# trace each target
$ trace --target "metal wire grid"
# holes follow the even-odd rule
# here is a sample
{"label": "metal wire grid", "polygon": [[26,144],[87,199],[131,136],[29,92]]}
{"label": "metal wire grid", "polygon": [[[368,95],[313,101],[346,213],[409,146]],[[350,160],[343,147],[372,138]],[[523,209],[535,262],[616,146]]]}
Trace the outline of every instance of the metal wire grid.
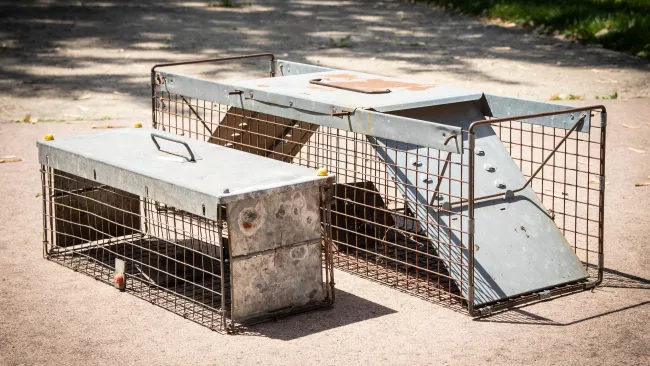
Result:
{"label": "metal wire grid", "polygon": [[[454,220],[467,215],[466,211],[449,211],[441,207],[441,203],[462,200],[468,197],[449,195],[451,184],[461,186],[460,192],[468,192],[468,179],[460,174],[467,165],[445,153],[432,149],[417,153],[418,146],[407,144],[402,148],[386,147],[364,135],[316,125],[179,95],[154,88],[154,127],[178,134],[267,157],[313,168],[325,167],[336,176],[337,183],[334,189],[334,206],[332,210],[332,238],[335,250],[334,263],[337,268],[369,278],[410,293],[454,307],[460,307],[464,299],[459,290],[467,278],[466,242],[454,243],[447,239],[432,241],[426,232],[447,233],[437,237],[467,237],[467,227],[453,228],[440,222],[440,215],[455,215]],[[386,162],[377,155],[377,148],[383,148],[387,157],[405,153],[406,159],[422,162],[421,166],[400,166]],[[397,182],[390,173],[398,169],[415,172],[418,178],[414,186]],[[410,189],[419,189],[437,197],[431,203],[424,204],[403,193]],[[418,210],[435,212],[434,219],[422,220],[413,213]],[[438,173],[425,170],[431,160],[436,160],[442,168]],[[460,268],[460,278],[454,280],[447,269],[451,264]],[[440,255],[441,251],[450,252],[446,257]]]}
{"label": "metal wire grid", "polygon": [[[604,128],[593,122],[587,132],[575,131],[569,134],[565,141],[531,181],[531,186],[549,212],[578,257],[588,269],[599,267],[599,260],[602,255],[604,200],[604,175],[605,133]],[[563,129],[529,124],[516,121],[493,124],[494,129],[526,178],[530,178],[567,134],[567,130]],[[593,114],[592,121],[599,120],[600,111],[587,111]]]}
{"label": "metal wire grid", "polygon": [[554,287],[541,293],[525,295],[498,302],[484,309],[480,309],[473,315],[486,315],[496,311],[506,309],[529,302],[592,288],[600,284],[603,280],[604,260],[604,208],[605,170],[606,114],[603,105],[574,109],[573,111],[591,115],[591,124],[587,132],[580,132],[580,120],[570,130],[526,123],[526,119],[547,115],[560,114],[560,112],[532,115],[517,120],[498,119],[481,121],[474,124],[490,124],[533,189],[577,256],[582,262],[589,276],[585,282]]}
{"label": "metal wire grid", "polygon": [[126,275],[128,279],[126,291],[214,330],[224,331],[228,325],[223,309],[230,307],[229,270],[227,263],[221,268],[220,244],[228,241],[219,239],[222,231],[217,221],[207,219],[89,180],[42,166],[41,171],[43,196],[44,256],[76,271],[84,273],[98,280],[112,284],[115,259],[120,258],[127,263]]}

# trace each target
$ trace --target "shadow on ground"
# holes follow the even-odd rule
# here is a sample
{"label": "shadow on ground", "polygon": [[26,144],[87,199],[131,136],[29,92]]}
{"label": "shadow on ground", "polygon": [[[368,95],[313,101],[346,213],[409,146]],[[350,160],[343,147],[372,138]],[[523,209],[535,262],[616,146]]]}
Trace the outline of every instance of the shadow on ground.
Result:
{"label": "shadow on ground", "polygon": [[[568,326],[581,323],[598,318],[636,308],[650,305],[650,301],[644,301],[639,303],[623,307],[613,310],[575,320],[570,322],[562,323],[532,313],[519,308],[475,319],[475,321],[482,322],[504,323],[517,324],[539,325],[562,326]],[[609,269],[605,269],[603,281],[601,285],[594,290],[597,291],[601,288],[634,289],[650,290],[650,280]]]}
{"label": "shadow on ground", "polygon": [[250,327],[243,334],[268,337],[273,339],[288,340],[294,339],[372,319],[396,313],[396,311],[381,305],[362,298],[345,291],[340,290],[336,290],[336,298],[334,306],[330,308],[284,318],[276,322],[264,323]]}
{"label": "shadow on ground", "polygon": [[[322,54],[332,57],[378,58],[394,63],[400,70],[414,75],[432,70],[449,72],[462,77],[479,77],[505,84],[527,84],[525,80],[514,82],[489,75],[464,59],[473,57],[509,59],[556,66],[558,58],[565,67],[617,66],[646,69],[647,62],[611,52],[548,38],[533,37],[518,29],[508,29],[478,22],[470,18],[423,6],[390,1],[359,1],[255,0],[251,5],[229,8],[217,6],[218,1],[172,2],[164,1],[112,2],[51,0],[53,1],[0,2],[0,78],[10,85],[12,94],[31,96],[35,93],[54,95],[68,92],[121,90],[139,98],[147,95],[148,90],[142,81],[124,75],[122,71],[136,63],[153,64],[164,61],[263,52],[273,52],[281,56],[287,53],[293,61],[306,61],[306,57]],[[93,65],[111,65],[112,70],[82,72]],[[213,67],[203,74],[213,77],[224,69]],[[47,72],[52,67],[72,70],[64,73]],[[238,64],[242,68],[253,68],[247,64]],[[348,34],[351,41],[342,41]],[[29,68],[43,71],[31,72]]]}

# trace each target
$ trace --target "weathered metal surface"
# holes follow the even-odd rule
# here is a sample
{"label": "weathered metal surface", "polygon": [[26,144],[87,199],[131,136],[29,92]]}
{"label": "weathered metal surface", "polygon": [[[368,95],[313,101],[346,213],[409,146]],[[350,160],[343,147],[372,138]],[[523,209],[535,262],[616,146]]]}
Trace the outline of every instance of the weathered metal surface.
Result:
{"label": "weathered metal surface", "polygon": [[[532,189],[528,187],[507,200],[501,198],[475,203],[475,237],[477,249],[474,256],[475,264],[475,289],[474,304],[478,306],[567,283],[578,281],[588,276],[581,263]],[[466,212],[467,204],[452,206],[452,213],[426,207],[433,199],[433,204],[441,204],[451,201],[459,201],[461,197],[468,197],[469,185],[460,183],[466,182],[469,174],[468,154],[460,155],[452,154],[449,174],[439,187],[439,199],[434,199],[436,181],[422,182],[417,171],[440,172],[444,162],[437,159],[426,159],[426,164],[416,169],[410,169],[418,155],[425,156],[433,153],[424,148],[416,148],[401,142],[369,137],[371,142],[378,145],[377,152],[382,159],[386,161],[389,173],[400,183],[397,187],[405,196],[410,208],[422,222],[435,222],[452,230],[439,230],[438,226],[429,225],[427,233],[432,242],[450,243],[458,247],[444,247],[438,254],[445,262],[452,276],[458,283],[464,297],[468,294],[468,274],[466,268],[469,262],[467,249],[469,224]],[[490,126],[480,126],[476,132],[476,148],[484,152],[476,157],[475,194],[481,196],[521,187],[526,181],[500,140]],[[403,112],[410,116],[459,125],[464,129],[468,129],[470,123],[481,118],[482,113],[477,106],[470,104],[443,106]],[[481,168],[487,163],[497,168],[492,171]],[[495,179],[503,182],[503,188],[495,187]]]}
{"label": "weathered metal surface", "polygon": [[292,311],[324,300],[321,258],[322,254],[321,243],[320,193],[318,187],[310,187],[305,189],[298,188],[276,194],[231,203],[227,206],[232,280],[232,320],[240,322],[246,321],[260,317]]}
{"label": "weathered metal surface", "polygon": [[[198,162],[190,162],[184,158],[157,151],[149,136],[156,130],[145,128],[136,128],[111,131],[38,142],[40,162],[54,168],[140,196],[163,202],[182,210],[202,216],[217,219],[217,204],[278,192],[297,185],[305,186],[322,184],[327,177],[318,177],[312,169],[276,161],[271,161],[258,156],[171,134],[166,135],[186,142],[197,157]],[[168,143],[165,148],[182,155],[187,153],[181,144]]]}

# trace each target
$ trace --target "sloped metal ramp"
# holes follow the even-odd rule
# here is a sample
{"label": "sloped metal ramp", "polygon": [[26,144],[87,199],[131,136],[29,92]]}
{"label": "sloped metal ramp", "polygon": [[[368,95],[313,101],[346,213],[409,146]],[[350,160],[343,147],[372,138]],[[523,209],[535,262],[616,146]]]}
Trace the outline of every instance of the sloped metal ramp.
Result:
{"label": "sloped metal ramp", "polygon": [[[479,306],[585,279],[589,276],[580,261],[531,187],[527,186],[508,199],[501,197],[475,203],[474,304]],[[464,297],[468,296],[468,273],[464,268],[470,260],[467,245],[469,241],[466,233],[470,227],[467,214],[459,214],[468,208],[467,202],[444,202],[444,197],[468,197],[469,185],[460,183],[469,176],[468,154],[448,154],[453,164],[448,165],[450,179],[444,179],[435,190],[430,188],[438,182],[423,182],[417,171],[439,172],[442,177],[444,162],[438,159],[418,159],[427,163],[424,167],[417,159],[428,154],[437,155],[437,151],[390,140],[367,137],[377,148],[377,153],[387,164],[389,174],[398,182],[397,186],[420,221],[435,221],[438,225],[427,225],[427,235],[433,243],[449,243],[443,250],[434,246],[439,256],[444,259],[449,271],[458,284]],[[491,126],[480,126],[476,131],[476,157],[475,196],[495,194],[522,187],[526,180]],[[467,131],[471,122],[484,119],[481,110],[470,102],[404,111],[402,115],[458,126]],[[439,211],[429,208],[435,200],[441,205]],[[451,230],[439,230],[447,226]]]}

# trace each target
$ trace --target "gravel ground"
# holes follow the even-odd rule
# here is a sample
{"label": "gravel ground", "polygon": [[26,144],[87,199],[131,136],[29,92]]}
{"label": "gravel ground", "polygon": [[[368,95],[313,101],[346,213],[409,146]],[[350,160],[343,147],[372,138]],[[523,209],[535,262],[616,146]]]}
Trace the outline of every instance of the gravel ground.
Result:
{"label": "gravel ground", "polygon": [[[634,183],[647,182],[650,171],[650,69],[647,62],[601,48],[585,47],[559,39],[530,35],[518,29],[488,24],[421,5],[387,1],[253,1],[253,5],[234,8],[209,7],[205,2],[139,2],[135,3],[35,1],[20,5],[0,2],[0,156],[18,155],[23,162],[0,164],[0,364],[104,364],[108,363],[193,364],[449,364],[464,363],[499,364],[644,364],[650,357],[650,261],[648,231],[650,209],[650,186],[635,187]],[[554,94],[576,94],[587,100],[570,102],[576,105],[600,103],[595,98],[618,92],[618,100],[604,100],[609,112],[605,232],[606,264],[605,284],[592,292],[585,292],[478,320],[337,270],[338,291],[336,307],[252,327],[252,335],[230,336],[215,333],[163,310],[42,258],[40,178],[34,141],[49,133],[61,136],[91,131],[93,125],[129,125],[138,120],[150,121],[149,68],[159,62],[269,51],[291,60],[427,81],[546,101]],[[253,65],[187,67],[186,72],[209,78],[250,78],[260,71]],[[31,123],[14,123],[28,115]],[[337,41],[350,34],[350,43]],[[638,154],[627,147],[646,150]],[[329,38],[338,39],[331,48]]]}

